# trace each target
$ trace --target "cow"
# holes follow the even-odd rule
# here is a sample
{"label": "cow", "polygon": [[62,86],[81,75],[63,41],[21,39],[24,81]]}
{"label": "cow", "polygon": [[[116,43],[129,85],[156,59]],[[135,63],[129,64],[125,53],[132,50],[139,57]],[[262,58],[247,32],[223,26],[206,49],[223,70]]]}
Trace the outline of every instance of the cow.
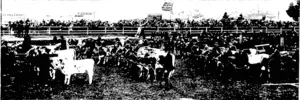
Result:
{"label": "cow", "polygon": [[129,67],[129,71],[130,77],[134,79],[135,80],[139,80],[143,77],[143,73],[144,67],[143,68],[144,65],[132,60],[127,61],[130,63],[128,63]]}
{"label": "cow", "polygon": [[57,50],[52,53],[53,54],[57,54],[58,56],[59,57],[71,60],[75,60],[76,58],[76,54],[75,49],[69,49],[65,50]]}
{"label": "cow", "polygon": [[149,56],[149,58],[156,58],[156,59],[158,62],[160,58],[158,57],[161,56],[166,56],[167,54],[164,50],[160,49],[152,48],[148,46],[144,46],[146,47],[142,47],[138,49],[137,54],[138,57],[144,58],[147,53]]}
{"label": "cow", "polygon": [[268,54],[258,54],[258,51],[256,49],[250,48],[249,49],[245,49],[241,51],[236,62],[237,62],[237,66],[239,66],[243,69],[247,69],[247,72],[249,72],[249,75],[254,78],[261,78],[261,73],[267,71],[269,71],[268,67],[268,63],[271,56]]}
{"label": "cow", "polygon": [[121,46],[124,47],[127,40],[128,41],[129,40],[128,37],[123,38],[125,39],[120,39]]}
{"label": "cow", "polygon": [[45,82],[49,79],[49,75],[48,71],[50,70],[50,61],[49,56],[50,49],[44,46],[37,46],[32,48],[28,51],[25,54],[25,62],[27,66],[29,66],[28,70],[31,72],[34,72],[34,74],[33,76],[41,77],[39,78],[44,82]]}
{"label": "cow", "polygon": [[[83,73],[87,73],[88,75],[89,80],[89,84],[91,84],[93,79],[94,71],[94,67],[95,63],[93,59],[89,59],[75,60],[67,60],[59,58],[55,57],[57,58],[52,58],[52,64],[54,67],[54,69],[62,70],[60,71],[65,75],[64,84],[69,85],[70,83],[70,81],[71,75],[76,74]],[[55,79],[55,70],[53,74],[52,72],[53,79]]]}
{"label": "cow", "polygon": [[[51,57],[50,60],[52,67],[50,68],[50,72],[51,74],[50,75],[54,81],[55,77],[56,69],[58,69],[57,65],[58,66],[61,62],[62,63],[62,60],[71,60],[75,60],[76,58],[75,49],[69,49],[65,50],[57,50],[51,53],[58,56],[54,57]],[[61,60],[58,59],[63,59]]]}
{"label": "cow", "polygon": [[175,71],[175,56],[172,52],[171,54],[172,50],[169,49],[165,52],[167,52],[167,55],[165,56],[160,56],[161,60],[160,58],[159,63],[163,65],[163,79],[165,80],[165,84],[166,88],[170,88],[173,87],[171,83],[170,84],[170,79]]}

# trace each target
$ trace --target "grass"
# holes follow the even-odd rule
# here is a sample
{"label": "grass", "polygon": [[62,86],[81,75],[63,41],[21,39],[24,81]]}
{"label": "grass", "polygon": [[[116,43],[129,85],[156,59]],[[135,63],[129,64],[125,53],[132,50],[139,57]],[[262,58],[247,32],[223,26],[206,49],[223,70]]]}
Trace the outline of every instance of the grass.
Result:
{"label": "grass", "polygon": [[285,99],[289,100],[298,99],[298,88],[290,86],[263,86],[259,84],[250,83],[242,80],[238,81],[221,81],[217,79],[213,78],[206,78],[199,76],[193,79],[189,76],[188,72],[185,67],[183,62],[177,61],[176,71],[172,79],[172,83],[175,88],[168,90],[164,88],[157,82],[152,83],[150,82],[144,82],[136,81],[124,76],[119,70],[121,69],[114,67],[106,66],[108,67],[98,66],[95,67],[95,73],[93,82],[90,86],[86,79],[85,75],[77,75],[76,77],[72,77],[71,83],[68,87],[56,81],[52,81],[46,86],[41,84],[37,84],[38,82],[26,84],[16,85],[18,84],[10,85],[7,83],[2,85],[2,99],[33,99],[37,98],[42,99],[103,99],[107,100],[116,99],[125,99],[129,100],[136,99],[168,99],[177,100],[181,98],[189,98],[205,100],[208,99],[218,99],[216,100],[225,99],[237,100],[246,99]]}

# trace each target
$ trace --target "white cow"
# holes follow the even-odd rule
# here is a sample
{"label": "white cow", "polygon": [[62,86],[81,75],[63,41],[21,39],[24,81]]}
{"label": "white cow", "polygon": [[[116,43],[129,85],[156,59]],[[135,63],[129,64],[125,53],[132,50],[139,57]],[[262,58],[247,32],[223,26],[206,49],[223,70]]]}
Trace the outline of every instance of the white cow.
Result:
{"label": "white cow", "polygon": [[75,49],[69,49],[65,50],[57,50],[52,52],[51,54],[57,54],[57,57],[51,57],[50,59],[52,62],[51,63],[53,67],[50,69],[50,76],[53,78],[51,79],[55,79],[55,74],[57,69],[59,69],[58,65],[59,66],[62,62],[63,64],[62,60],[75,60],[76,55],[75,53]]}
{"label": "white cow", "polygon": [[56,70],[61,68],[62,66],[62,62],[63,64],[62,59],[64,58],[55,57],[51,57],[50,59],[52,67],[51,67],[49,72],[50,74],[50,78],[51,76],[53,80],[57,77],[55,76],[56,74]]}
{"label": "white cow", "polygon": [[249,64],[257,64],[262,62],[264,60],[262,59],[267,59],[271,56],[267,54],[258,54],[258,51],[255,49],[251,49],[250,47],[249,52],[250,50],[250,54],[248,54],[248,60]]}
{"label": "white cow", "polygon": [[156,59],[158,62],[160,58],[158,57],[161,56],[166,56],[167,54],[164,50],[155,48],[152,48],[148,46],[143,47],[139,48],[139,50],[137,52],[137,56],[143,58],[144,58],[146,54],[149,54],[149,58],[150,57],[156,58]]}
{"label": "white cow", "polygon": [[125,46],[125,42],[130,39],[127,37],[123,38],[125,39],[120,39],[120,42],[123,48]]}
{"label": "white cow", "polygon": [[[94,65],[95,63],[93,59],[89,59],[75,60],[67,60],[63,59],[56,57],[58,58],[53,58],[51,59],[55,61],[53,61],[52,64],[55,68],[53,69],[59,69],[65,76],[65,78],[64,83],[68,85],[70,84],[70,81],[71,75],[76,74],[83,73],[87,73],[89,77],[89,84],[91,84],[93,79],[94,71]],[[56,77],[52,78],[55,79],[55,78]],[[53,73],[52,75],[54,76]]]}
{"label": "white cow", "polygon": [[71,60],[75,60],[76,58],[76,54],[75,49],[68,49],[64,50],[57,50],[53,52],[53,54],[57,54],[58,56],[58,57]]}

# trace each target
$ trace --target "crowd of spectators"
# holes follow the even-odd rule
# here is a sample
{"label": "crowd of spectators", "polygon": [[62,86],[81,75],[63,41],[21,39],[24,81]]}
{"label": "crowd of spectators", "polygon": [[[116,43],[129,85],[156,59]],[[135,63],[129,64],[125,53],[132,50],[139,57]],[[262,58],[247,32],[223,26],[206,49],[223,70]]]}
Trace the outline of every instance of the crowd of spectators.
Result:
{"label": "crowd of spectators", "polygon": [[190,20],[184,21],[179,19],[171,20],[167,19],[159,20],[150,20],[146,19],[134,20],[121,20],[117,22],[111,23],[107,21],[95,20],[97,21],[85,20],[67,21],[53,20],[55,19],[48,20],[44,20],[40,22],[29,20],[28,19],[24,21],[20,20],[20,21],[9,22],[8,25],[10,27],[15,27],[20,25],[21,24],[25,24],[24,22],[28,23],[31,27],[41,27],[45,26],[62,27],[73,27],[73,26],[94,28],[101,27],[137,27],[141,26],[146,27],[224,27],[233,28],[238,27],[249,28],[254,26],[255,27],[269,27],[280,28],[278,27],[292,28],[299,25],[299,23],[295,21],[276,21],[260,19],[256,20],[242,19],[233,19],[229,18],[226,20],[202,19],[204,20]]}

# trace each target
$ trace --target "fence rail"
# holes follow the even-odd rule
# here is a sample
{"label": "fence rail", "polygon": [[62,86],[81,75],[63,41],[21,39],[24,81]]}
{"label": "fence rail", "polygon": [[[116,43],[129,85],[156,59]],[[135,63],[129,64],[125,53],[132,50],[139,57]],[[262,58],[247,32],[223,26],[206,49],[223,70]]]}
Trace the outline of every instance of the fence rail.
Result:
{"label": "fence rail", "polygon": [[[37,27],[35,28],[31,27],[29,31],[29,34],[36,35],[58,35],[62,34],[66,35],[70,34],[73,35],[91,35],[96,34],[100,35],[111,34],[116,34],[133,35],[137,33],[138,28],[136,27],[124,27],[120,28],[120,27],[115,28],[111,27],[98,27],[97,29],[93,29],[86,27],[75,27],[71,28],[57,27]],[[239,33],[243,32],[252,33],[257,33],[261,32],[268,33],[274,32],[275,33],[281,33],[289,31],[294,31],[298,32],[299,31],[299,27],[278,28],[276,27],[261,27],[243,28],[239,28],[231,29],[220,27],[186,27],[182,28],[166,27],[146,27],[145,26],[144,31],[146,35],[152,34],[152,32],[158,32],[156,31],[163,32],[169,32],[184,31],[188,31],[192,34],[199,34],[205,31],[206,32],[221,32],[228,33],[226,32],[233,33]],[[16,31],[9,30],[9,28],[2,28],[1,31],[1,35],[11,35],[16,34]]]}

